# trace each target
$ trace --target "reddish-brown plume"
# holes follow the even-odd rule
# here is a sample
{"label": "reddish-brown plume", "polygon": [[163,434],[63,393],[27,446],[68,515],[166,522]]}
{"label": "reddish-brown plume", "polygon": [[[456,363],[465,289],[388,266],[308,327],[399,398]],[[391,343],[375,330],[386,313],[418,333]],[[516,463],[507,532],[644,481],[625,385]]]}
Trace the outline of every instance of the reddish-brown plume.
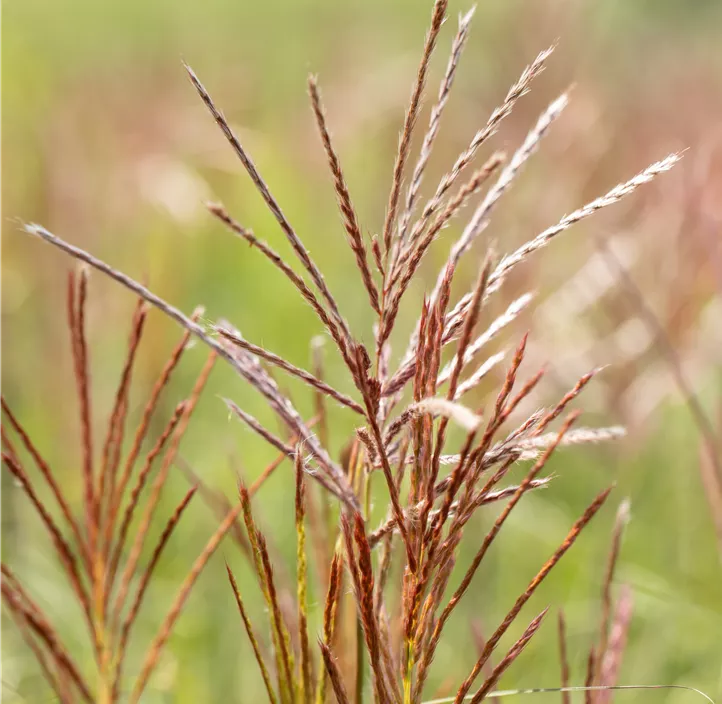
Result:
{"label": "reddish-brown plume", "polygon": [[[358,301],[339,301],[239,137],[190,66],[187,75],[291,249],[289,260],[262,239],[238,222],[221,204],[209,204],[210,213],[243,243],[260,253],[311,309],[337,360],[322,361],[316,337],[310,369],[244,337],[228,320],[202,321],[202,308],[187,315],[142,284],[38,224],[24,230],[81,262],[81,270],[68,276],[66,305],[79,428],[74,440],[83,499],[75,503],[14,410],[28,405],[3,398],[3,463],[41,523],[49,545],[80,608],[92,658],[82,659],[70,650],[29,586],[4,563],[2,594],[9,613],[60,701],[140,702],[198,578],[227,533],[239,551],[240,567],[227,555],[228,609],[238,612],[271,704],[327,704],[332,689],[338,703],[420,704],[427,699],[434,659],[448,622],[462,599],[473,599],[485,563],[512,511],[521,512],[529,494],[564,479],[553,477],[555,455],[569,446],[619,438],[620,428],[571,428],[580,412],[567,415],[597,371],[585,375],[557,403],[547,404],[544,370],[528,372],[522,365],[535,340],[514,328],[533,295],[523,292],[498,316],[491,315],[510,272],[578,222],[623,199],[676,164],[676,154],[655,163],[500,257],[480,236],[568,102],[566,94],[550,103],[509,158],[496,151],[477,167],[471,164],[542,70],[552,50],[542,51],[521,75],[421,205],[421,188],[474,13],[461,18],[407,189],[404,185],[435,47],[442,41],[448,0],[435,0],[396,153],[385,211],[368,219],[384,226],[368,243],[331,135],[315,78],[309,79],[308,90],[346,236],[364,293]],[[245,392],[230,384],[227,399],[202,399],[209,412],[231,413],[272,451],[267,466],[252,468],[250,490],[239,474],[239,497],[227,497],[180,455],[184,439],[216,363],[223,363],[258,397],[276,426],[244,409]],[[457,702],[487,698],[539,628],[546,610],[524,628],[516,625],[523,608],[604,504],[609,488],[597,495],[529,585],[520,585],[504,618],[483,642],[466,678],[452,688]],[[133,293],[136,303],[108,420],[100,418],[95,404],[87,326],[91,267]],[[599,627],[591,647],[588,683],[606,686],[617,681],[631,616],[631,595],[614,584],[624,521],[621,515],[615,528],[602,587]],[[202,552],[187,570],[167,613],[159,618],[143,607],[180,526],[203,503],[218,522]],[[135,429],[125,443],[135,366],[143,351],[151,306],[179,325],[183,333],[152,388]],[[296,537],[295,567],[285,563],[262,519],[262,507],[273,485],[296,497],[287,520]],[[192,336],[210,353],[193,387],[166,406],[162,403]],[[130,674],[127,655],[144,618],[157,628],[137,672]],[[192,487],[166,507],[170,476],[179,468]],[[565,621],[559,616],[561,679],[570,683]],[[422,268],[437,250],[443,265],[431,290]],[[256,615],[247,608],[246,588],[259,589],[265,609]],[[308,396],[292,398],[280,376],[289,375]],[[374,322],[353,330],[342,311],[346,303],[354,318]],[[504,333],[512,336],[508,350],[486,352]],[[506,653],[496,654],[505,634],[517,636]],[[505,352],[514,349],[504,374],[498,373]],[[454,228],[468,204],[471,212],[456,234]],[[482,671],[486,678],[475,694],[469,694]],[[310,635],[316,628],[322,636],[316,648]],[[461,281],[470,266],[475,283]],[[464,183],[459,179],[466,168],[475,169]],[[521,479],[506,480],[519,465]],[[610,700],[589,694],[593,704]],[[524,407],[540,409],[520,418]],[[233,435],[241,426],[222,425]],[[256,303],[263,311],[263,290]]]}

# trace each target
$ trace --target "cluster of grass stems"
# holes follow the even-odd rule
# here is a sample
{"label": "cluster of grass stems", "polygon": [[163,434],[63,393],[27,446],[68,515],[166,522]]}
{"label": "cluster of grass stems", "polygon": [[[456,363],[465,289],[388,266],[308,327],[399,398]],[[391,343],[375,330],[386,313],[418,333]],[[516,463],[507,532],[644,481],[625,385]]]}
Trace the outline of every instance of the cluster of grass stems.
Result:
{"label": "cluster of grass stems", "polygon": [[[311,373],[243,337],[230,323],[201,324],[201,309],[188,317],[137,282],[36,224],[24,229],[84,263],[68,280],[67,312],[80,411],[83,499],[80,515],[72,509],[55,474],[3,398],[3,461],[41,519],[83,612],[96,669],[91,678],[9,565],[3,564],[2,599],[60,702],[139,702],[197,578],[227,532],[246,557],[265,599],[268,638],[258,631],[230,565],[226,575],[271,704],[322,704],[333,695],[338,703],[361,702],[369,681],[375,703],[416,704],[424,700],[434,657],[450,619],[512,511],[527,494],[549,484],[545,469],[558,447],[617,438],[621,428],[580,428],[570,405],[598,371],[590,370],[557,402],[518,421],[518,414],[544,376],[544,369],[520,380],[527,340],[524,335],[511,356],[496,396],[473,408],[463,404],[491,369],[503,364],[504,354],[483,356],[485,346],[511,324],[532,298],[528,294],[514,301],[503,315],[482,325],[486,305],[516,267],[576,223],[623,198],[675,164],[677,155],[668,156],[565,217],[501,259],[488,245],[473,288],[452,303],[452,285],[459,262],[482,237],[494,209],[568,103],[566,94],[551,102],[512,157],[494,152],[475,168],[476,157],[543,68],[553,49],[540,52],[423,203],[420,189],[470,27],[474,10],[461,17],[416,163],[410,167],[412,135],[419,118],[430,62],[447,14],[447,0],[436,0],[401,134],[382,231],[369,240],[362,230],[329,129],[316,77],[307,81],[312,109],[327,159],[344,229],[375,324],[372,350],[352,331],[318,267],[226,119],[189,66],[190,79],[289,241],[302,274],[218,203],[208,204],[209,211],[285,276],[315,312],[355,387],[353,398],[327,383],[320,357]],[[286,430],[275,434],[229,399],[228,409],[280,453],[250,488],[239,480],[238,500],[229,500],[185,468],[192,486],[171,514],[145,565],[140,561],[171,467],[183,465],[177,451],[211,370],[220,357],[263,397]],[[89,267],[105,273],[138,296],[125,360],[101,450],[95,448],[85,321]],[[131,682],[123,673],[129,640],[157,565],[196,493],[218,515],[218,526],[187,574]],[[520,592],[499,624],[479,644],[478,659],[448,701],[483,701],[540,628],[548,609],[519,625],[521,610],[607,500],[611,486],[594,497],[556,550]],[[628,507],[621,504],[603,585],[598,635],[589,652],[585,698],[598,704],[608,702],[617,679],[633,604],[628,588],[613,597],[612,584]],[[284,584],[273,567],[266,536],[253,515],[254,497],[269,476],[287,461],[295,467],[296,585]],[[158,308],[182,326],[183,335],[160,374],[130,442],[126,442],[126,420],[131,377],[149,306]],[[414,331],[394,369],[391,342],[401,303],[431,245],[468,205],[473,210],[431,292],[423,298]],[[209,357],[187,399],[178,405],[149,451],[141,452],[160,398],[192,335],[209,347]],[[488,506],[501,506],[470,564],[458,566],[464,577],[451,591],[461,541],[472,518]],[[353,416],[358,427],[341,462],[328,452],[328,405]],[[315,398],[315,416],[305,421],[269,370],[278,369],[306,383]],[[309,591],[325,595],[318,639],[309,632]],[[570,688],[564,616],[558,615],[562,688]],[[381,525],[368,525],[371,500],[389,505]],[[517,485],[504,484],[505,475],[518,463],[528,467]],[[497,653],[507,631],[516,635],[507,650]],[[42,499],[36,481],[50,489],[52,501]],[[391,568],[400,559],[400,574]]]}

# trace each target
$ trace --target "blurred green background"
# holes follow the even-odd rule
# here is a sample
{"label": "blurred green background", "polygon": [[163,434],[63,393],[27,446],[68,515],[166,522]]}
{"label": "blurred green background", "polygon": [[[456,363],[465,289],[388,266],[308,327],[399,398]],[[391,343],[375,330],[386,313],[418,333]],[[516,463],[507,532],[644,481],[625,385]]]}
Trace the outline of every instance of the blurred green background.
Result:
{"label": "blurred green background", "polygon": [[[427,692],[447,694],[477,660],[470,622],[491,630],[592,497],[612,480],[618,482],[613,500],[540,590],[529,610],[565,605],[569,627],[573,682],[583,682],[587,649],[598,622],[598,597],[615,505],[628,495],[633,509],[617,579],[634,589],[635,611],[621,682],[687,684],[722,698],[722,572],[712,516],[700,475],[700,440],[654,337],[638,319],[633,299],[596,255],[594,235],[612,242],[664,327],[685,371],[713,419],[720,401],[722,254],[722,3],[715,0],[486,0],[480,4],[428,175],[427,193],[538,51],[559,41],[548,67],[493,140],[493,147],[514,150],[545,105],[571,85],[571,104],[498,211],[487,234],[504,254],[570,211],[672,151],[688,148],[681,166],[620,205],[584,223],[523,267],[491,306],[494,313],[526,289],[538,293],[528,315],[512,327],[498,347],[513,347],[524,329],[531,329],[527,375],[544,362],[551,368],[537,403],[555,399],[594,365],[611,365],[582,399],[588,423],[626,423],[630,436],[617,446],[561,452],[552,463],[553,485],[520,505],[454,618],[437,655]],[[274,269],[211,219],[202,206],[204,199],[221,199],[236,218],[288,254],[285,240],[184,75],[181,58],[191,64],[228,117],[323,271],[353,329],[370,343],[372,322],[338,218],[333,192],[304,89],[308,72],[318,73],[333,134],[363,226],[372,233],[381,229],[397,140],[432,3],[418,0],[297,0],[174,2],[165,1],[7,0],[3,3],[2,70],[3,97],[2,392],[78,500],[77,415],[63,302],[68,259],[18,232],[18,221],[36,221],[130,274],[185,311],[203,302],[210,320],[226,316],[249,338],[307,368],[311,339],[321,333],[317,320]],[[235,547],[227,541],[194,590],[144,702],[252,702],[262,698],[262,685],[225,580],[222,558],[232,560],[259,621],[262,602]],[[276,423],[255,392],[219,364],[181,448],[182,457],[210,484],[233,494],[235,466],[253,479],[274,454],[229,416],[219,396],[229,396],[272,428]],[[82,625],[49,552],[45,534],[20,491],[2,474],[3,559],[12,563],[73,646],[82,649]],[[128,293],[93,273],[89,319],[97,433],[110,409],[134,302]],[[141,614],[134,655],[139,660],[181,578],[215,526],[212,516],[198,501],[179,528]],[[258,496],[258,512],[288,573],[294,573],[291,467],[284,464]],[[3,701],[50,702],[47,687],[11,624],[3,622]],[[136,419],[155,378],[180,332],[154,311],[141,350],[132,397],[131,420]],[[556,686],[560,680],[551,618],[500,686]],[[459,225],[454,225],[436,243],[402,309],[394,350],[399,353]],[[165,414],[186,394],[205,355],[198,345],[188,353],[162,404]],[[426,92],[435,94],[462,3],[453,0]],[[337,454],[352,430],[352,418],[338,410],[332,417],[332,451]],[[619,701],[691,701],[690,694],[660,691],[617,695]],[[462,266],[457,294],[467,289],[484,251],[479,246]],[[326,371],[333,385],[352,391],[330,346]],[[166,513],[188,486],[176,472],[162,503]],[[472,555],[490,517],[487,513],[468,534],[462,552]],[[312,398],[289,381],[295,402],[306,417],[312,414]],[[317,628],[322,598],[314,591],[311,613]]]}

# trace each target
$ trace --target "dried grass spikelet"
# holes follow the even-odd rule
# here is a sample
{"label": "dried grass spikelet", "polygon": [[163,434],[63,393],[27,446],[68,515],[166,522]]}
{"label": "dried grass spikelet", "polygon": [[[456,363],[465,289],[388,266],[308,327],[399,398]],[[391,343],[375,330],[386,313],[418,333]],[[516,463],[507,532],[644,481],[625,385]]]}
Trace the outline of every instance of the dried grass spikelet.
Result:
{"label": "dried grass spikelet", "polygon": [[481,422],[482,418],[463,405],[439,398],[430,398],[418,402],[412,406],[412,410],[422,414],[429,414],[433,416],[442,416],[452,420],[461,427],[470,432],[476,430],[479,426]]}
{"label": "dried grass spikelet", "polygon": [[[524,293],[493,319],[488,304],[512,271],[566,230],[669,170],[680,157],[672,154],[566,216],[510,254],[498,257],[488,244],[474,284],[457,298],[456,271],[491,223],[495,210],[568,105],[565,94],[550,103],[509,158],[495,151],[479,167],[471,164],[542,70],[553,49],[541,52],[528,66],[424,202],[421,189],[469,33],[473,12],[461,16],[421,148],[405,188],[404,181],[435,47],[441,42],[448,1],[436,0],[401,132],[381,233],[368,243],[331,135],[315,78],[308,79],[311,106],[329,167],[343,227],[374,324],[373,330],[352,330],[320,270],[251,157],[195,73],[186,66],[190,80],[291,247],[293,259],[288,261],[218,204],[207,206],[212,215],[291,283],[330,338],[348,382],[342,386],[328,376],[316,345],[311,371],[243,337],[230,323],[201,324],[198,310],[189,317],[132,278],[36,224],[24,230],[83,262],[81,273],[68,279],[67,311],[80,416],[82,511],[68,503],[59,482],[4,399],[3,460],[40,516],[83,613],[100,673],[98,693],[59,639],[54,628],[7,565],[3,567],[3,598],[60,701],[119,701],[125,648],[156,567],[195,494],[218,516],[217,530],[188,574],[145,658],[130,701],[141,698],[195,580],[227,532],[238,545],[261,591],[267,610],[268,648],[228,563],[229,603],[239,611],[270,702],[324,704],[331,688],[339,702],[363,699],[367,688],[378,703],[421,704],[445,624],[469,589],[510,513],[532,492],[548,486],[555,453],[567,446],[612,441],[624,433],[622,428],[571,428],[578,414],[569,410],[599,370],[588,372],[555,404],[541,408],[537,396],[545,369],[527,371],[523,364],[529,337],[522,335],[513,352],[482,355],[489,343],[511,329],[534,297]],[[232,399],[224,399],[231,413],[278,453],[248,489],[241,480],[236,503],[205,484],[179,457],[179,446],[216,359],[228,364],[260,397],[280,423],[272,431]],[[109,276],[137,296],[126,357],[98,461],[93,443],[90,360],[85,328],[89,268]],[[476,663],[457,690],[456,701],[485,699],[539,628],[545,611],[526,626],[506,654],[494,656],[502,637],[513,628],[524,605],[604,504],[609,488],[597,496],[481,647]],[[183,327],[183,336],[154,387],[123,464],[122,451],[132,373],[149,306],[157,309]],[[269,477],[290,465],[286,485],[295,487],[296,581],[291,586],[254,511]],[[629,601],[614,601],[611,588],[621,528],[605,576],[599,634],[589,670],[590,682],[615,682],[630,612]],[[190,396],[177,407],[142,462],[140,454],[159,400],[191,335],[208,347],[210,356]],[[439,245],[449,249],[434,286],[412,315],[418,318],[404,352],[397,360],[391,349],[403,305],[410,305],[424,255]],[[145,569],[139,562],[171,468],[179,464],[193,486],[172,512]],[[481,512],[497,512],[450,599],[447,589],[472,517]],[[330,410],[351,416],[357,428],[339,459],[329,449],[344,444],[331,436]],[[301,381],[313,398],[313,414],[303,417],[275,373]],[[477,407],[459,404],[498,370],[499,387]],[[312,606],[324,592],[321,639],[317,649],[308,635]],[[27,453],[49,491],[53,506],[45,504],[24,458]],[[470,216],[448,244],[438,240],[469,207]],[[381,525],[368,525],[371,503],[388,506]],[[513,466],[531,460],[517,484],[504,482]],[[344,598],[344,559],[352,589],[350,599]],[[538,410],[518,421],[520,408],[533,404]],[[475,694],[468,694],[482,671],[486,678]],[[449,423],[463,431],[457,441]]]}

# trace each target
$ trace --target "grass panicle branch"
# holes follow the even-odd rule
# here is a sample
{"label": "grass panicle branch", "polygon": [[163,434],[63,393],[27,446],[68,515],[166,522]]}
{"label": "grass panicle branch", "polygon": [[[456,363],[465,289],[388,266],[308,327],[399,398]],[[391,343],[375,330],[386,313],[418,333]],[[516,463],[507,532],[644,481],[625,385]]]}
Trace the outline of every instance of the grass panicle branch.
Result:
{"label": "grass panicle branch", "polygon": [[339,159],[332,144],[326,121],[316,77],[311,75],[308,80],[308,88],[314,114],[324,149],[326,153],[334,182],[334,186],[342,216],[349,244],[355,256],[357,267],[360,273],[372,307],[376,313],[381,314],[378,290],[372,276],[368,263],[368,256],[358,220],[340,164]]}
{"label": "grass panicle branch", "polygon": [[228,514],[215,531],[189,571],[165,619],[147,652],[138,677],[130,695],[129,701],[133,704],[139,701],[147,685],[151,673],[156,665],[161,652],[164,647],[190,593],[200,574],[210,558],[218,547],[222,539],[234,523],[241,510],[241,506],[237,505]]}
{"label": "grass panicle branch", "polygon": [[251,247],[255,247],[269,259],[293,284],[298,290],[302,297],[312,308],[328,331],[338,348],[348,368],[355,377],[356,372],[354,363],[350,353],[351,342],[332,318],[302,277],[298,275],[284,259],[264,241],[256,237],[251,230],[242,226],[232,218],[221,204],[208,202],[207,207],[209,211],[229,228],[232,232],[246,240]]}
{"label": "grass panicle branch", "polygon": [[[92,447],[81,430],[83,522],[77,520],[71,503],[62,492],[60,482],[3,398],[3,413],[30,455],[70,531],[70,541],[64,535],[43,492],[28,475],[3,424],[4,463],[34,507],[51,538],[60,563],[88,627],[89,642],[97,672],[93,679],[83,673],[49,620],[43,615],[7,565],[3,564],[4,599],[40,664],[50,669],[49,682],[60,701],[96,701],[108,704],[119,701],[123,690],[123,665],[128,651],[131,632],[162,556],[196,489],[192,487],[172,512],[145,568],[140,565],[140,553],[156,517],[158,501],[192,411],[199,398],[214,362],[213,352],[188,400],[179,404],[161,434],[138,468],[141,448],[161,395],[187,344],[190,333],[184,334],[154,385],[120,472],[125,424],[133,369],[138,355],[147,311],[145,302],[138,302],[132,318],[130,339],[96,465]],[[90,357],[79,328],[88,302],[87,274],[69,276],[68,317],[76,381],[82,398],[81,409],[91,409],[91,384],[85,361]],[[148,497],[144,497],[155,459],[162,454],[171,441]],[[134,533],[130,553],[125,554],[135,512],[146,500],[144,514]],[[196,575],[185,586],[188,593],[205,561],[197,562],[188,575]],[[90,519],[94,532],[83,534],[80,527]],[[156,661],[148,659],[144,676],[149,678]],[[131,604],[125,603],[134,581],[138,584]],[[126,489],[136,473],[135,482],[122,510]],[[123,567],[119,583],[115,579],[121,563]],[[123,517],[117,530],[115,523],[121,512]],[[93,421],[88,410],[88,430]],[[86,471],[95,465],[99,472]],[[166,623],[169,633],[173,623]]]}
{"label": "grass panicle branch", "polygon": [[253,650],[256,661],[259,666],[268,698],[270,704],[277,704],[277,699],[266,664],[263,657],[250,620],[235,579],[229,566],[226,563],[226,568],[229,580],[245,629]]}
{"label": "grass panicle branch", "polygon": [[[83,558],[87,570],[90,568],[90,557],[86,540],[82,537],[78,523],[73,515],[69,504],[59,485],[51,468],[39,452],[28,434],[12,412],[4,397],[2,397],[2,410],[8,418],[13,429],[21,439],[25,448],[31,456],[42,475],[44,480],[52,492],[60,508],[64,518],[72,532],[75,543]],[[3,443],[7,449],[9,441],[6,437],[3,426]],[[15,464],[19,463],[16,457],[13,457]]]}
{"label": "grass panicle branch", "polygon": [[471,699],[471,704],[478,704],[482,701],[495,685],[504,672],[521,653],[531,639],[536,633],[540,627],[548,609],[546,609],[531,622],[522,635],[513,645],[504,657],[494,669],[481,687]]}
{"label": "grass panicle branch", "polygon": [[264,348],[250,342],[231,331],[218,326],[213,329],[222,337],[234,345],[269,362],[306,383],[313,388],[328,396],[342,405],[351,409],[357,413],[363,415],[364,411],[362,407],[352,399],[331,387],[305,370],[299,368]]}
{"label": "grass panicle branch", "polygon": [[137,618],[146,592],[156,567],[171,536],[185,510],[196,492],[196,488],[191,486],[169,519],[153,552],[152,557],[142,575],[134,600],[122,626],[117,650],[118,654],[114,684],[114,697],[118,699],[121,679],[123,661],[126,653],[131,630]]}
{"label": "grass panicle branch", "polygon": [[439,88],[437,99],[430,113],[429,123],[407,192],[404,212],[400,221],[397,239],[397,247],[403,244],[419,193],[424,173],[432,152],[432,148],[440,128],[442,114],[449,98],[458,66],[469,32],[469,28],[475,12],[475,5],[466,14],[459,17],[458,28],[453,41],[447,67]]}
{"label": "grass panicle branch", "polygon": [[431,25],[426,37],[421,59],[414,84],[401,135],[394,165],[392,182],[383,230],[383,241],[384,249],[387,259],[391,251],[393,231],[395,226],[405,166],[408,159],[411,145],[411,138],[420,108],[430,62],[446,13],[448,5],[448,0],[435,0],[432,11]]}
{"label": "grass panicle branch", "polygon": [[[482,203],[478,206],[457,242],[452,247],[446,264],[456,266],[462,257],[469,249],[474,241],[488,225],[491,212],[501,197],[512,184],[524,165],[537,149],[543,137],[554,122],[558,119],[568,103],[567,95],[563,94],[552,102],[542,114],[519,148],[502,170],[496,182],[488,192]],[[438,296],[442,285],[444,268],[440,273],[432,297],[432,301]]]}
{"label": "grass panicle branch", "polygon": [[254,163],[240,142],[225,118],[215,105],[210,96],[190,66],[184,65],[191,82],[243,165],[257,189],[284,233],[297,257],[311,277],[322,296],[327,303],[333,318],[348,339],[351,339],[350,331],[338,308],[338,304],[328,288],[320,271],[283,212],[281,208],[258,171]]}

